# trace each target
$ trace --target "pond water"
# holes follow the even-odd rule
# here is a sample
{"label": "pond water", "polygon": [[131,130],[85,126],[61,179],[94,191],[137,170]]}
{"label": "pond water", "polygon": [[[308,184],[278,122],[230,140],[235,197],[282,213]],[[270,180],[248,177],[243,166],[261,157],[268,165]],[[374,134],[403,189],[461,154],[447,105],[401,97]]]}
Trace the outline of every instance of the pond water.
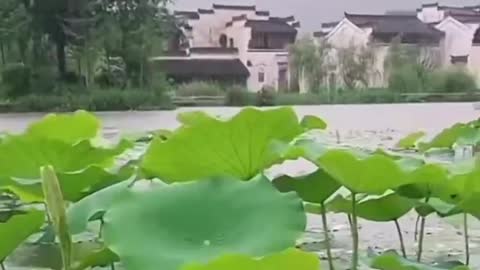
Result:
{"label": "pond water", "polygon": [[[339,138],[344,142],[364,147],[390,147],[401,137],[414,131],[423,130],[429,134],[433,134],[457,122],[466,122],[479,117],[480,111],[475,111],[472,103],[438,103],[436,104],[355,105],[311,106],[299,106],[294,108],[300,116],[309,114],[319,116],[328,122],[331,135]],[[213,107],[215,108],[184,108],[174,111],[126,112],[118,112],[98,113],[104,124],[104,132],[106,136],[117,137],[121,134],[126,134],[158,129],[169,129],[177,127],[176,115],[180,112],[195,110],[202,110],[214,115],[229,117],[241,109],[233,108]],[[434,217],[428,219],[427,223],[425,245],[425,261],[463,260],[463,249],[464,245],[461,227],[461,218],[454,217],[446,221]],[[362,221],[360,231],[362,252],[368,249],[379,251],[398,248],[398,237],[394,224],[384,224]],[[348,264],[350,245],[350,232],[346,217],[342,215],[329,215],[334,251],[334,255],[338,256],[339,269],[346,269]],[[0,132],[22,132],[30,122],[40,119],[44,114],[0,114]],[[303,240],[305,249],[319,252],[323,257],[322,242],[323,237],[320,218],[315,216],[308,216],[308,230]],[[409,255],[413,258],[417,246],[413,240],[414,228],[416,216],[412,214],[400,220],[406,242]],[[480,269],[480,223],[471,219],[471,242],[473,269]],[[299,172],[311,170],[311,165],[300,162],[294,162],[287,165],[283,170]],[[49,260],[47,255],[44,260]]]}

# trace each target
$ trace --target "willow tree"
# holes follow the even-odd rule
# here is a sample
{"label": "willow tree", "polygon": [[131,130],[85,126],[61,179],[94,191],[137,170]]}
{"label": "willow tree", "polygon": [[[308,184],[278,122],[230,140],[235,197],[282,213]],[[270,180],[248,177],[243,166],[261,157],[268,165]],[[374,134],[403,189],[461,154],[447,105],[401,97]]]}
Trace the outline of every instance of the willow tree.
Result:
{"label": "willow tree", "polygon": [[290,47],[290,62],[294,76],[300,80],[306,82],[311,91],[318,90],[323,83],[327,75],[328,75],[329,67],[327,59],[331,48],[326,41],[322,41],[317,45],[312,38],[305,36]]}

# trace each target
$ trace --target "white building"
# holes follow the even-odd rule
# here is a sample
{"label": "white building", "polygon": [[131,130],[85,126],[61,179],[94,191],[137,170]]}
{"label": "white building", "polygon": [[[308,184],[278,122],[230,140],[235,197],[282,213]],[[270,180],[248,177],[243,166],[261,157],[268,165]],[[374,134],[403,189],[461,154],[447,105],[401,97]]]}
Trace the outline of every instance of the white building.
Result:
{"label": "white building", "polygon": [[318,40],[325,40],[335,48],[353,45],[362,46],[368,45],[375,47],[376,61],[374,68],[379,76],[372,78],[372,86],[380,86],[386,83],[384,76],[384,60],[393,37],[401,37],[401,43],[419,45],[437,50],[442,66],[447,67],[451,65],[465,65],[480,83],[480,6],[466,7],[443,6],[436,4],[425,4],[415,12],[404,12],[400,13],[390,12],[382,15],[350,14],[346,13],[342,21],[322,24],[321,30],[313,34]]}
{"label": "white building", "polygon": [[183,23],[180,29],[183,37],[183,42],[178,39],[174,41],[176,54],[152,58],[155,63],[161,64],[167,75],[179,82],[198,80],[213,80],[228,83],[243,84],[251,91],[258,91],[269,86],[276,89],[288,89],[289,82],[288,46],[295,42],[299,25],[293,16],[284,18],[270,16],[270,12],[257,10],[255,6],[220,5],[215,3],[211,9],[199,9],[195,11],[178,11],[174,13]]}

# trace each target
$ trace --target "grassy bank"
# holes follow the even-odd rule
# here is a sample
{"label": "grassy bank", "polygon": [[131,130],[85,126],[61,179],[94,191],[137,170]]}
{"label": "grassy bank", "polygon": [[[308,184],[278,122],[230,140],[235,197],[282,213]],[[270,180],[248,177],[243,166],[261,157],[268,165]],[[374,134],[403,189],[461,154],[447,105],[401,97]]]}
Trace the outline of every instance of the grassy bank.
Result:
{"label": "grassy bank", "polygon": [[175,108],[170,97],[164,94],[156,94],[155,92],[138,89],[121,90],[119,89],[105,89],[101,90],[85,91],[80,93],[68,92],[61,94],[31,94],[14,99],[6,100],[0,103],[0,112],[67,112],[81,109],[92,111],[114,111],[137,110],[167,110]]}
{"label": "grassy bank", "polygon": [[208,93],[202,90],[201,95],[192,92],[187,95],[183,92],[179,95],[174,89],[170,95],[166,92],[156,93],[154,91],[138,89],[108,89],[74,92],[68,92],[56,94],[31,94],[12,99],[5,99],[0,102],[0,112],[66,112],[81,109],[92,111],[116,111],[139,110],[169,110],[179,107],[224,106],[269,106],[349,104],[374,104],[444,102],[473,102],[480,101],[480,93],[475,92],[459,93],[405,93],[399,94],[387,89],[379,89],[340,91],[333,93],[279,93],[273,92],[257,93],[249,92],[244,89],[236,87],[225,91],[212,91]]}

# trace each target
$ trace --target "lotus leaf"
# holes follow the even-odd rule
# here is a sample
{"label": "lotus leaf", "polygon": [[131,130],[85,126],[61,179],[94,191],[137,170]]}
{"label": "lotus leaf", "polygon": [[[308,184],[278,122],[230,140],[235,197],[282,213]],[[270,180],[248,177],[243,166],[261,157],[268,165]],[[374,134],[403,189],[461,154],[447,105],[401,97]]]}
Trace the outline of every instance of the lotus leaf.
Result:
{"label": "lotus leaf", "polygon": [[282,192],[288,192],[295,191],[303,201],[313,203],[317,203],[319,204],[324,202],[341,187],[339,183],[329,175],[322,170],[318,170],[311,174],[301,177],[295,178],[288,176],[283,176],[278,178],[273,181],[275,187]]}
{"label": "lotus leaf", "polygon": [[88,222],[93,218],[98,218],[103,216],[103,213],[107,211],[119,198],[122,199],[130,195],[130,189],[131,181],[125,181],[111,186],[92,194],[91,195],[72,205],[68,210],[68,220],[71,234],[76,234],[84,232],[87,228]]}
{"label": "lotus leaf", "polygon": [[477,129],[471,125],[471,123],[466,124],[462,123],[458,123],[451,127],[444,130],[435,137],[428,143],[419,143],[418,146],[421,151],[425,152],[435,148],[452,148],[459,140],[464,142],[470,141],[471,143],[475,143],[471,140],[479,137]]}
{"label": "lotus leaf", "polygon": [[44,213],[40,211],[32,211],[25,214],[16,215],[11,218],[5,223],[0,223],[0,237],[1,241],[0,248],[0,262],[2,261],[9,255],[23,242],[30,236],[34,233],[38,231],[44,223],[45,219]]}
{"label": "lotus leaf", "polygon": [[290,108],[282,108],[264,111],[248,107],[229,120],[225,121],[203,115],[196,118],[190,115],[187,121],[188,125],[181,126],[167,141],[157,139],[153,141],[144,158],[142,166],[148,176],[157,177],[167,182],[190,181],[212,176],[234,176],[244,180],[248,180],[273,165],[282,161],[282,154],[277,152],[278,144],[273,148],[274,142],[287,144],[293,139],[304,132],[304,128],[300,124],[294,111]]}
{"label": "lotus leaf", "polygon": [[116,178],[124,177],[106,172],[104,168],[113,164],[116,155],[124,151],[123,145],[115,149],[95,148],[87,141],[83,141],[73,146],[59,141],[35,138],[26,136],[11,136],[6,138],[0,144],[0,151],[2,154],[0,157],[0,188],[8,189],[27,200],[28,201],[37,201],[41,198],[40,175],[40,167],[50,165],[54,166],[58,173],[62,188],[65,193],[65,198],[69,200],[76,200],[81,197],[83,192],[87,191],[90,187],[98,185],[103,181],[110,182],[117,182]]}
{"label": "lotus leaf", "polygon": [[407,184],[409,180],[407,173],[403,171],[398,163],[385,155],[376,154],[363,156],[359,156],[352,152],[347,150],[331,150],[326,152],[317,159],[315,163],[318,165],[345,187],[356,193],[361,193],[376,194],[380,195],[391,189]]}
{"label": "lotus leaf", "polygon": [[388,252],[384,254],[373,259],[372,264],[372,268],[376,269],[385,270],[468,270],[469,268],[465,266],[459,265],[452,266],[448,267],[436,266],[432,266],[408,260],[399,256],[393,252]]}
{"label": "lotus leaf", "polygon": [[93,139],[98,135],[101,126],[100,122],[93,114],[83,111],[78,111],[71,115],[64,114],[60,115],[54,114],[49,114],[41,120],[33,124],[27,129],[26,134],[30,136],[45,138],[53,140],[58,140],[68,144],[75,144],[82,141]]}
{"label": "lotus leaf", "polygon": [[327,123],[323,120],[315,116],[309,115],[307,115],[302,119],[301,124],[304,127],[308,130],[316,129],[320,129],[322,130],[327,128]]}
{"label": "lotus leaf", "polygon": [[408,135],[400,140],[396,145],[396,147],[403,149],[411,149],[416,148],[416,145],[419,140],[426,135],[426,133],[421,131],[419,132],[415,132]]}
{"label": "lotus leaf", "polygon": [[443,194],[449,193],[450,186],[448,176],[448,170],[440,165],[434,164],[427,164],[423,166],[412,172],[409,176],[410,179],[409,184],[402,186],[398,189],[399,194],[411,198],[415,198],[419,199],[424,198],[437,197]]}
{"label": "lotus leaf", "polygon": [[[384,222],[393,221],[400,218],[412,210],[415,205],[415,201],[414,201],[391,192],[381,196],[368,196],[358,201],[357,208],[357,216],[367,220],[379,222]],[[338,196],[326,205],[329,210],[338,213],[343,213],[352,214],[352,203],[350,199]]]}
{"label": "lotus leaf", "polygon": [[301,200],[293,193],[283,194],[277,191],[264,176],[245,182],[228,178],[204,180],[155,188],[143,193],[135,193],[127,199],[121,200],[110,208],[104,217],[104,239],[109,248],[119,256],[127,269],[155,270],[160,264],[164,270],[175,270],[187,264],[196,263],[203,264],[227,254],[239,254],[258,257],[281,251],[293,246],[297,238],[305,229],[306,219]]}
{"label": "lotus leaf", "polygon": [[288,250],[261,258],[257,259],[251,258],[247,256],[237,255],[227,255],[205,265],[194,265],[183,267],[182,270],[262,270],[320,270],[320,264],[318,258],[315,254],[303,252],[295,249],[288,249]]}
{"label": "lotus leaf", "polygon": [[84,243],[74,245],[75,253],[75,261],[70,270],[81,270],[97,266],[106,266],[119,261],[118,256],[109,249],[104,247],[101,244],[97,247],[92,247],[92,245],[87,245]]}

